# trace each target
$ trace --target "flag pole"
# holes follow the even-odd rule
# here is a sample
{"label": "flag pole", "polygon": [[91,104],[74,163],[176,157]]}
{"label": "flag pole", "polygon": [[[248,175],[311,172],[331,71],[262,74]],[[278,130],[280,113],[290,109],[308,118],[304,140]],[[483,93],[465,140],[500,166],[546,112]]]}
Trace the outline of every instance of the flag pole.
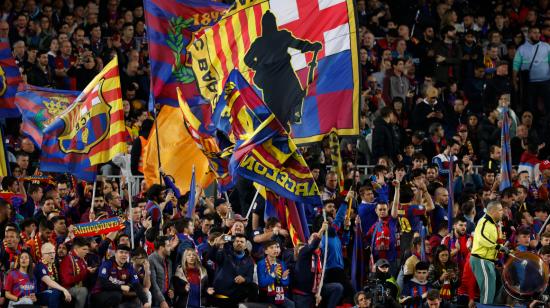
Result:
{"label": "flag pole", "polygon": [[[153,111],[154,121],[156,133],[156,137],[157,155],[159,170],[158,169],[159,179],[159,184],[162,185],[163,179],[162,181],[162,176],[160,170],[161,166],[162,168],[161,161],[160,151],[159,132],[157,118],[157,113],[156,109],[153,104]],[[151,96],[150,100],[152,98]]]}
{"label": "flag pole", "polygon": [[247,219],[249,219],[250,213],[251,215],[252,210],[255,206],[255,203],[257,198],[259,194],[259,190],[257,189],[256,188],[256,192],[254,196],[250,206],[247,213],[246,218]]}
{"label": "flag pole", "polygon": [[131,247],[132,251],[134,248],[134,227],[133,222],[134,224],[133,218],[132,199],[131,192],[130,194],[131,188],[132,179],[130,179],[127,184],[128,185],[128,189],[129,195],[128,193],[129,209],[129,215],[130,227]]}
{"label": "flag pole", "polygon": [[94,179],[92,195],[91,207],[90,212],[93,213],[94,211],[94,204],[96,192],[96,187],[97,181]]}

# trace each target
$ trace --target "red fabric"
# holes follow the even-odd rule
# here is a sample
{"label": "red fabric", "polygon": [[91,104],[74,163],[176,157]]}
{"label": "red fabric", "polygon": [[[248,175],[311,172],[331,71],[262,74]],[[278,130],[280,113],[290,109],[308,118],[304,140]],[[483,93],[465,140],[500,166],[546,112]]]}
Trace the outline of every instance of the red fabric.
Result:
{"label": "red fabric", "polygon": [[[72,287],[79,283],[84,281],[88,275],[87,265],[84,259],[80,258],[72,251],[62,260],[60,267],[60,273],[61,283],[63,287],[68,288]],[[76,265],[81,270],[77,276],[73,267],[73,256],[76,261]]]}
{"label": "red fabric", "polygon": [[479,297],[479,289],[477,285],[476,279],[470,265],[470,254],[466,258],[461,279],[461,283],[456,294],[461,295],[467,295],[469,299],[473,300]]}

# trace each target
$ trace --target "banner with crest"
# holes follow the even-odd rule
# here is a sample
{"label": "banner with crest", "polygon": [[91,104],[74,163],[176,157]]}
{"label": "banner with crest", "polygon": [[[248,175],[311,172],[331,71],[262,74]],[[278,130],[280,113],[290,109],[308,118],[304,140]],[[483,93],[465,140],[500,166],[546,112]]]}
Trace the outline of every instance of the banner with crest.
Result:
{"label": "banner with crest", "polygon": [[22,115],[23,122],[21,128],[24,134],[30,137],[38,148],[42,147],[43,130],[51,124],[63,111],[67,110],[80,93],[75,91],[69,91],[38,87],[27,85],[16,94],[16,104]]}
{"label": "banner with crest", "polygon": [[[118,154],[127,152],[127,142],[131,141],[125,126],[117,56],[90,82],[73,104],[56,118],[44,131],[42,146],[41,162],[41,171],[79,174],[79,172],[109,161]],[[86,180],[94,180],[87,178],[82,178]]]}

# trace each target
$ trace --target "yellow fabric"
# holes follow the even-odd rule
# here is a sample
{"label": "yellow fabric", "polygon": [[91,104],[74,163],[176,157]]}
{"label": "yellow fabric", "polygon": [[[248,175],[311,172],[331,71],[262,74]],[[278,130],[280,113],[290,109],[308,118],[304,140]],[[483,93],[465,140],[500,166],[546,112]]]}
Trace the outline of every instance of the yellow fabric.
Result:
{"label": "yellow fabric", "polygon": [[[180,109],[164,105],[157,118],[157,122],[159,133],[160,156],[163,168],[165,173],[173,177],[176,185],[182,194],[186,193],[189,189],[190,185],[193,165],[195,166],[196,178],[196,182],[200,187],[204,188],[211,184],[215,177],[213,173],[209,171],[209,164],[207,158],[197,146],[192,138],[184,126],[183,116]],[[159,182],[157,136],[156,128],[154,125],[149,136],[145,152],[144,165],[144,176],[148,186]]]}
{"label": "yellow fabric", "polygon": [[481,258],[492,260],[496,260],[498,251],[497,248],[497,242],[500,237],[498,227],[490,217],[491,216],[485,215],[478,222],[474,232],[473,245],[471,253]]}

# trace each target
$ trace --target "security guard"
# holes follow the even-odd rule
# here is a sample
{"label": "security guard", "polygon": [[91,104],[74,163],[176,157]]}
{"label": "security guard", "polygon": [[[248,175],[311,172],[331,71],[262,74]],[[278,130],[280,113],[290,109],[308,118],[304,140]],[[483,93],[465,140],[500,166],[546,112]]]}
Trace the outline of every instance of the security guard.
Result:
{"label": "security guard", "polygon": [[496,280],[496,274],[495,263],[499,251],[509,253],[508,248],[497,243],[501,237],[500,229],[497,223],[502,219],[503,213],[502,204],[498,201],[490,201],[486,208],[486,213],[478,222],[474,232],[472,252],[471,253],[470,264],[480,290],[480,302],[483,304],[493,304],[496,288],[495,284]]}

